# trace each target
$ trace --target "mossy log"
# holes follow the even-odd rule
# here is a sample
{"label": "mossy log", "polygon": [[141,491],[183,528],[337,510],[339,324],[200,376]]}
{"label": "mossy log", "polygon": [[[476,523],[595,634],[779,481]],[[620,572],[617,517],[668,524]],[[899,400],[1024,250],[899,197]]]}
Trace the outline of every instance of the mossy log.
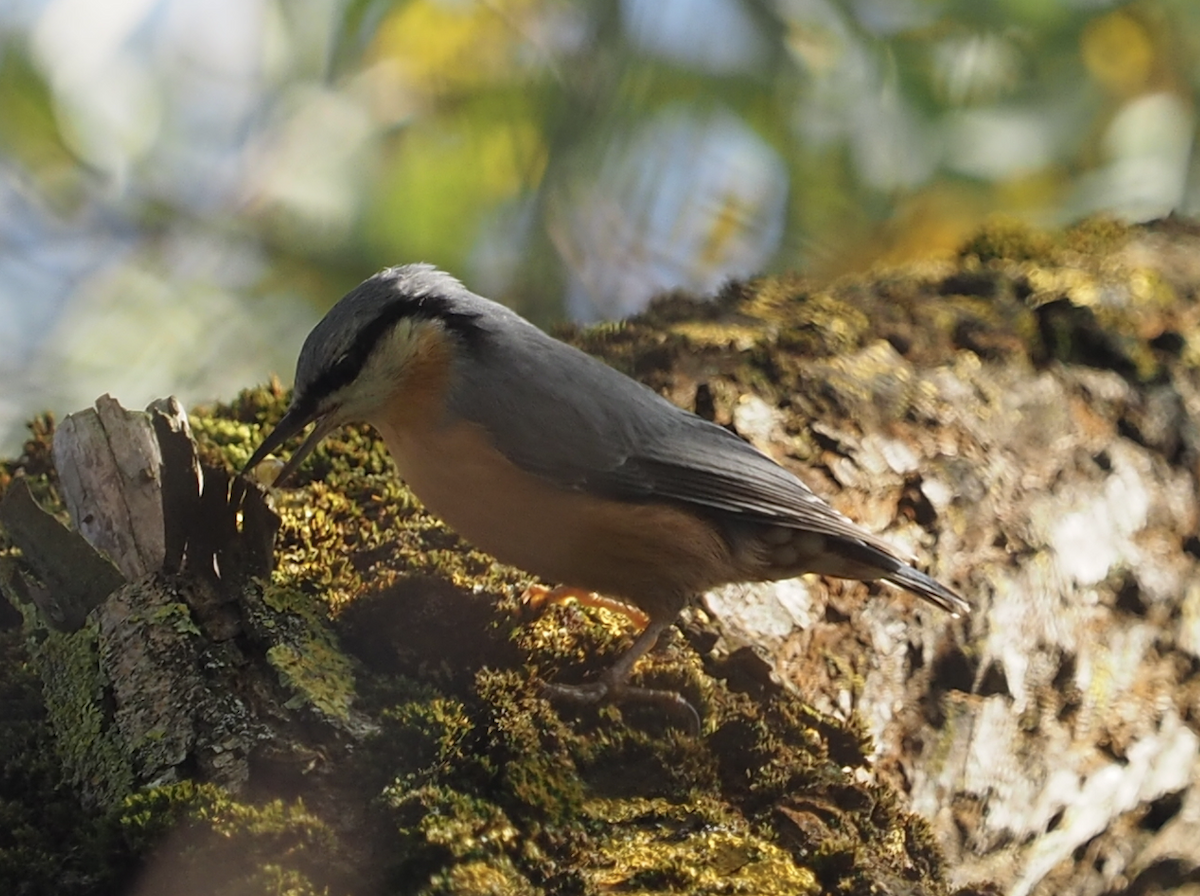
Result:
{"label": "mossy log", "polygon": [[633,623],[609,609],[523,600],[530,579],[467,546],[405,491],[369,428],[349,428],[316,451],[291,489],[271,492],[231,477],[286,404],[278,384],[185,417],[169,402],[132,414],[108,400],[58,427],[37,420],[22,458],[0,466],[0,706],[0,893],[737,893],[1164,892],[1200,878],[1200,686],[1200,507],[1200,352],[1196,324],[1200,237],[1179,221],[1139,230],[1091,221],[1060,235],[994,224],[953,259],[820,284],[789,277],[734,285],[711,301],[669,295],[635,321],[561,334],[772,453],[850,516],[907,548],[977,606],[971,617],[954,621],[888,588],[810,578],[710,593],[637,673],[644,684],[681,690],[705,717],[702,737],[688,737],[648,707],[554,708],[538,695],[539,680],[583,681],[629,642]]}

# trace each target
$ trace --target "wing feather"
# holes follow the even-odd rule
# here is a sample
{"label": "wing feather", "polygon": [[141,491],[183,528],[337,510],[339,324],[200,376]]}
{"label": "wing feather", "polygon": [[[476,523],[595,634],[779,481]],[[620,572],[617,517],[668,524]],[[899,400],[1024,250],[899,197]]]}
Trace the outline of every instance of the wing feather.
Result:
{"label": "wing feather", "polygon": [[860,542],[896,558],[895,549],[859,527],[820,498],[799,478],[735,434],[693,416],[664,442],[645,444],[612,468],[587,478],[589,487],[630,499],[662,499],[692,503],[742,520],[807,530]]}

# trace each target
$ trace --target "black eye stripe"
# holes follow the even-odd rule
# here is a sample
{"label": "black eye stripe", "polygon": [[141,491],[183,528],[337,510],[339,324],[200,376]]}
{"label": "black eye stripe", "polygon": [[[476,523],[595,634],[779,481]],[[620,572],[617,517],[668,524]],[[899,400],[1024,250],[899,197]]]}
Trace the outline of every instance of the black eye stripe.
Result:
{"label": "black eye stripe", "polygon": [[371,353],[382,339],[403,319],[440,321],[447,331],[459,338],[473,350],[478,350],[486,332],[478,325],[478,315],[454,310],[451,301],[444,296],[427,294],[419,297],[400,295],[382,309],[375,319],[361,328],[351,346],[313,380],[306,390],[303,399],[305,403],[315,406],[325,397],[349,384],[358,376]]}

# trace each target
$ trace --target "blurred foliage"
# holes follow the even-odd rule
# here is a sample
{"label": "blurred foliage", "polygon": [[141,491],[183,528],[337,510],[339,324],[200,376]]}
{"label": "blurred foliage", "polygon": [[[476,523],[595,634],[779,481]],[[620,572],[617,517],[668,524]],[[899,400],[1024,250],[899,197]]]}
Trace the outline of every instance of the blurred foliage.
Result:
{"label": "blurred foliage", "polygon": [[1067,0],[619,0],[113,0],[31,0],[0,10],[0,370],[16,387],[0,407],[0,423],[10,428],[41,407],[72,409],[110,388],[132,403],[174,390],[189,399],[220,394],[290,366],[298,343],[318,314],[364,275],[396,262],[431,260],[544,323],[565,314],[583,320],[626,315],[662,289],[714,290],[727,278],[763,270],[800,269],[825,275],[952,250],[983,218],[998,211],[1040,224],[1058,224],[1098,210],[1138,220],[1197,209],[1194,96],[1200,80],[1200,7],[1191,0],[1080,3]]}

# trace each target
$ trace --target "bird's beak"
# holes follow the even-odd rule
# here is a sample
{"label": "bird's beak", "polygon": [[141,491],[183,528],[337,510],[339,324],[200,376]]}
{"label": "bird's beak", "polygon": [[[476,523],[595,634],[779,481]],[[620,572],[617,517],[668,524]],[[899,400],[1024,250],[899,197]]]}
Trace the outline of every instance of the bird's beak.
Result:
{"label": "bird's beak", "polygon": [[241,475],[246,475],[286,441],[303,430],[311,422],[316,422],[314,429],[300,447],[293,454],[275,479],[274,485],[278,486],[285,482],[326,435],[342,423],[333,412],[316,415],[293,407],[288,410],[278,424],[259,446],[243,469]]}

